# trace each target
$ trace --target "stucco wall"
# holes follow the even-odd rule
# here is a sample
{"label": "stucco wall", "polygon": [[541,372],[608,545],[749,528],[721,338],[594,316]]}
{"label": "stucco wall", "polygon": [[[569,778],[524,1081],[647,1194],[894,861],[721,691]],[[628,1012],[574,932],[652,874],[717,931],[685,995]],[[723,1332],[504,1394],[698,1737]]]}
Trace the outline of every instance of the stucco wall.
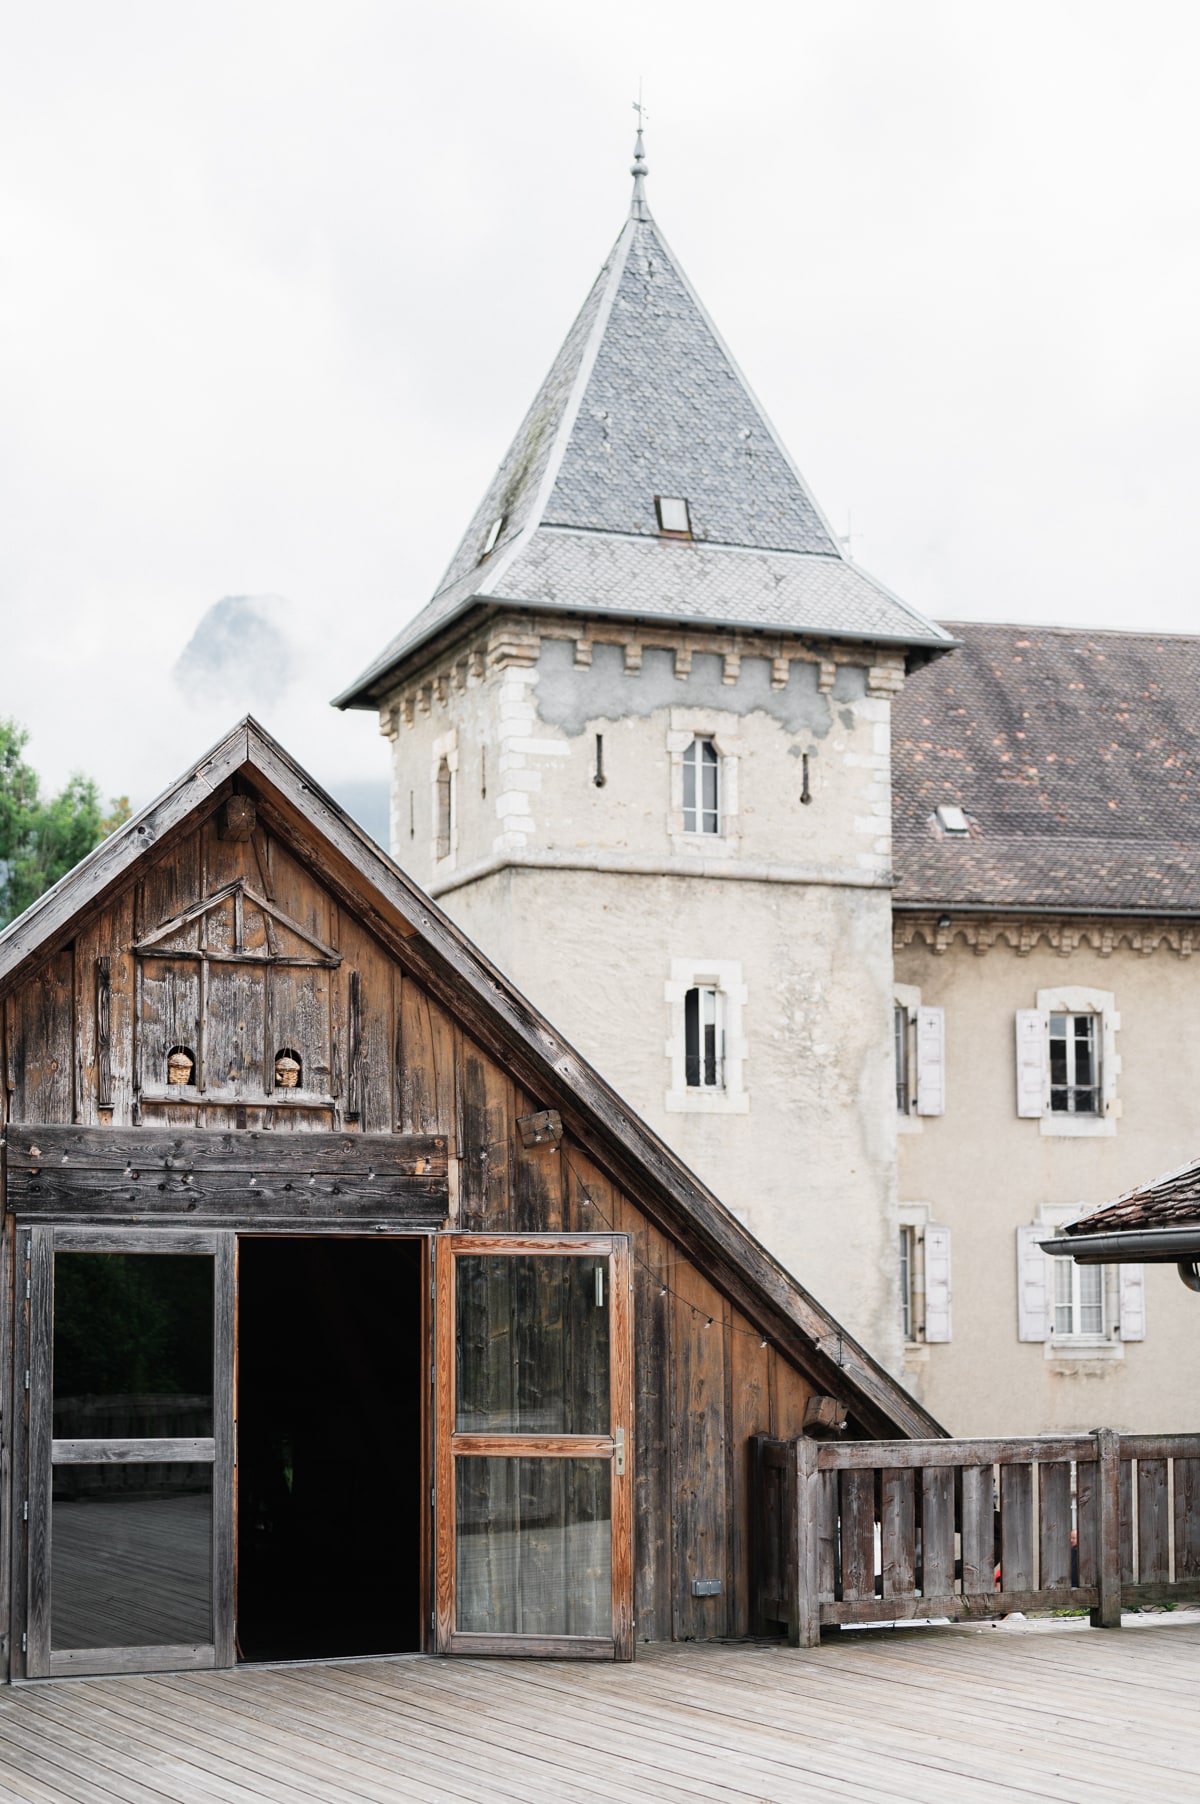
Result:
{"label": "stucco wall", "polygon": [[[900,1200],[929,1205],[931,1218],[952,1230],[953,1338],[949,1344],[929,1346],[908,1362],[908,1381],[923,1403],[956,1434],[1021,1433],[1106,1427],[1147,1432],[1192,1429],[1200,1386],[1200,1300],[1180,1283],[1172,1267],[1146,1269],[1146,1339],[1120,1345],[1120,1357],[1048,1357],[1045,1345],[1018,1340],[1017,1227],[1035,1221],[1041,1208],[1095,1206],[1200,1152],[1200,967],[1164,945],[1147,955],[1121,942],[1105,957],[1085,943],[1063,956],[1042,938],[1025,957],[1000,940],[981,956],[957,934],[941,955],[920,939],[896,953],[896,980],[920,988],[921,1002],[945,1009],[947,1112],[899,1135]],[[1106,1136],[1060,1137],[1044,1134],[1039,1120],[1016,1114],[1015,1011],[1035,1007],[1038,992],[1065,986],[1111,992],[1120,1019],[1114,1131]]]}
{"label": "stucco wall", "polygon": [[[898,1371],[901,1349],[895,1246],[895,1123],[891,1103],[890,787],[889,714],[900,659],[861,648],[736,641],[728,635],[680,635],[673,643],[573,637],[504,621],[483,641],[388,700],[382,719],[394,738],[393,853],[718,1194],[876,1356]],[[740,965],[743,1096],[727,1110],[693,1111],[672,1092],[672,976],[679,960]],[[714,734],[721,755],[725,814],[721,836],[682,833],[680,752],[695,731]],[[435,859],[434,773],[453,735],[457,832],[449,858]],[[603,738],[603,785],[597,785],[597,734]]]}
{"label": "stucco wall", "polygon": [[[894,1250],[896,1241],[887,896],[874,891],[512,869],[454,892],[446,901],[455,918],[719,1196],[873,1354],[899,1371],[900,1337]],[[671,1007],[665,992],[673,958],[695,955],[739,960],[746,993],[744,1013],[746,1113],[717,1115],[666,1110]]]}

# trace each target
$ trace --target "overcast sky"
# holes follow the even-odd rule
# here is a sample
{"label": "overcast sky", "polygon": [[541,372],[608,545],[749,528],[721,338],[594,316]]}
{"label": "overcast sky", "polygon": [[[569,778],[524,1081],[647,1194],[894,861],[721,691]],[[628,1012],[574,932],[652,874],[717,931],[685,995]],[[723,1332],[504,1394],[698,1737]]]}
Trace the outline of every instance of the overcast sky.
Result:
{"label": "overcast sky", "polygon": [[[76,767],[145,802],[250,706],[335,793],[382,781],[387,767],[373,716],[335,714],[326,704],[429,595],[624,218],[638,76],[645,82],[651,208],[828,514],[866,567],[932,616],[1194,630],[1200,561],[1200,110],[1200,7],[1191,1],[788,0],[787,4],[595,0],[41,0],[9,9],[0,54],[0,484],[0,708],[29,724],[32,758],[53,785]],[[238,611],[220,616],[229,679],[181,684],[171,674],[208,610],[229,596],[273,597],[248,612],[243,665]]]}

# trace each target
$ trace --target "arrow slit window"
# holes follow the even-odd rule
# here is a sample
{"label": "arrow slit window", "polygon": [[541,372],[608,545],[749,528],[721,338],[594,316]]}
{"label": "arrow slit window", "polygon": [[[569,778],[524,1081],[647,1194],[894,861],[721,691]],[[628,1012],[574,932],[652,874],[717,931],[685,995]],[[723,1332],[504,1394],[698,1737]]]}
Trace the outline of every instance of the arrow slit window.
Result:
{"label": "arrow slit window", "polygon": [[685,1074],[688,1087],[709,1090],[723,1090],[725,1086],[725,1042],[723,997],[718,987],[697,985],[687,991],[684,1004],[685,1022]]}

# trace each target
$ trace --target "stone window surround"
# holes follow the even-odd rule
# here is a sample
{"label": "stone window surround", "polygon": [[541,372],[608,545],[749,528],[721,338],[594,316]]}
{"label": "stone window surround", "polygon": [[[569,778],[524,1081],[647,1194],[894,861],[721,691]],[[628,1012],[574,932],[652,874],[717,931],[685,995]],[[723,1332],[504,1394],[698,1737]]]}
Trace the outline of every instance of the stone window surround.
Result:
{"label": "stone window surround", "polygon": [[1120,1027],[1120,1015],[1116,1012],[1114,993],[1081,986],[1066,985],[1037,991],[1036,1008],[1047,1013],[1096,1014],[1101,1021],[1100,1073],[1103,1113],[1095,1116],[1045,1112],[1038,1123],[1041,1134],[1048,1137],[1110,1137],[1116,1135],[1116,1122],[1122,1107],[1116,1093],[1116,1081],[1121,1069],[1121,1059],[1115,1048],[1115,1036]]}
{"label": "stone window surround", "polygon": [[[743,1034],[742,1011],[748,997],[740,961],[684,957],[671,959],[671,974],[664,986],[664,995],[670,1009],[670,1036],[663,1047],[670,1066],[670,1085],[663,1102],[667,1113],[748,1114],[751,1100],[743,1082],[747,1050]],[[699,985],[715,987],[722,995],[725,1014],[724,1088],[718,1091],[689,1087],[686,1082],[685,996],[688,990]]]}
{"label": "stone window surround", "polygon": [[[740,839],[738,780],[741,717],[729,711],[706,708],[671,707],[666,745],[670,762],[670,799],[667,827],[672,849],[675,854],[725,857],[736,856]],[[720,830],[717,834],[684,831],[684,754],[696,738],[711,739],[719,759],[719,786]]]}

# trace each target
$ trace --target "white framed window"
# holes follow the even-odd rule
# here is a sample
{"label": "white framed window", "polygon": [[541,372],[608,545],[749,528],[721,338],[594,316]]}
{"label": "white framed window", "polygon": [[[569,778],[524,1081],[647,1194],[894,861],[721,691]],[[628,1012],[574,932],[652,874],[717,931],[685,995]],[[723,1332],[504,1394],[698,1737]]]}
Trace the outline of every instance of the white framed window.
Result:
{"label": "white framed window", "polygon": [[694,857],[725,857],[736,854],[740,832],[738,782],[740,717],[721,709],[671,708],[666,742],[670,764],[670,801],[667,824],[673,850]]}
{"label": "white framed window", "polygon": [[904,1117],[915,1112],[915,1098],[912,1085],[913,1063],[911,1036],[913,1021],[911,1010],[897,1000],[893,1008],[893,1037],[896,1101],[897,1112]]}
{"label": "white framed window", "polygon": [[1103,1108],[1100,1078],[1101,1052],[1101,1017],[1091,1012],[1077,1013],[1051,1012],[1049,1018],[1050,1107],[1052,1113],[1100,1115]]}
{"label": "white framed window", "polygon": [[1061,1234],[1067,1223],[1078,1218],[1080,1209],[1069,1206],[1043,1205],[1034,1224],[1017,1229],[1018,1337],[1021,1341],[1044,1343],[1047,1358],[1122,1359],[1124,1342],[1145,1339],[1145,1269],[1139,1265],[1080,1265],[1073,1259],[1044,1252],[1041,1242]]}
{"label": "white framed window", "polygon": [[720,759],[712,737],[696,736],[683,753],[683,828],[685,833],[719,834],[721,830],[720,791]]}
{"label": "white framed window", "polygon": [[456,731],[435,739],[432,749],[432,809],[433,837],[432,854],[434,865],[445,866],[456,858],[458,837],[458,801],[457,790],[458,752]]}
{"label": "white framed window", "polygon": [[1054,1262],[1054,1290],[1052,1331],[1057,1339],[1070,1338],[1082,1339],[1103,1337],[1105,1333],[1105,1267],[1097,1265],[1079,1265],[1073,1259],[1057,1258]]}
{"label": "white framed window", "polygon": [[671,1081],[664,1100],[668,1112],[746,1113],[749,1108],[749,1096],[745,1088],[746,1045],[743,1036],[743,1009],[747,998],[740,961],[674,958],[664,992],[670,1011],[671,1032],[665,1046]]}
{"label": "white framed window", "polygon": [[894,985],[893,1050],[897,1118],[900,1131],[921,1131],[923,1117],[943,1115],[946,1107],[946,1074],[944,1009],[921,1004],[921,991],[913,985]]}
{"label": "white framed window", "polygon": [[952,1336],[951,1232],[948,1227],[931,1221],[929,1205],[921,1203],[906,1203],[899,1206],[899,1269],[901,1320],[905,1343],[909,1351],[923,1346],[948,1343]]}
{"label": "white framed window", "polygon": [[906,1343],[916,1342],[916,1302],[913,1283],[915,1269],[916,1229],[910,1225],[902,1225],[899,1230],[900,1281],[902,1331]]}
{"label": "white framed window", "polygon": [[1040,1118],[1042,1134],[1054,1136],[1114,1135],[1120,1107],[1115,1084],[1122,1064],[1114,1041],[1121,1024],[1112,993],[1075,986],[1037,992],[1037,1007],[1016,1011],[1016,1078],[1018,1115]]}

